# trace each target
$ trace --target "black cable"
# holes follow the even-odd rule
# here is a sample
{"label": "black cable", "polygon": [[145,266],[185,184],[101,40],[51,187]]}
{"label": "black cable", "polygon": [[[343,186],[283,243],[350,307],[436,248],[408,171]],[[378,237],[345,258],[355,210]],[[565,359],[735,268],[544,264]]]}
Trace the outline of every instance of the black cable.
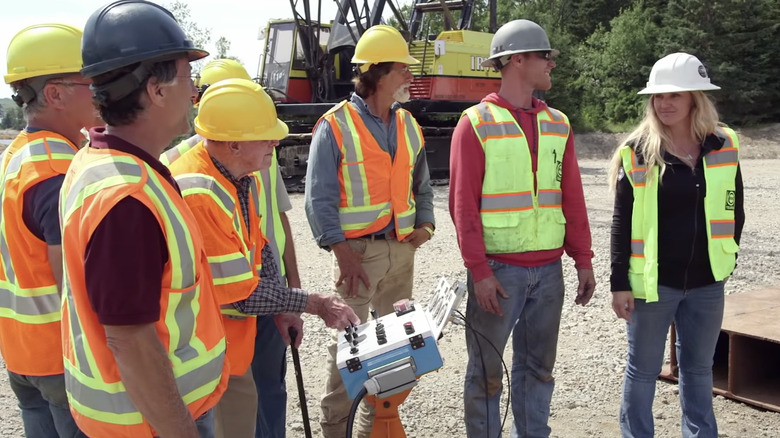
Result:
{"label": "black cable", "polygon": [[[509,370],[503,359],[503,355],[493,343],[483,334],[474,328],[468,321],[463,313],[458,310],[452,310],[464,321],[465,327],[472,331],[477,335],[483,338],[492,348],[496,353],[501,361],[502,365],[504,369],[507,381],[507,403],[499,432],[497,437],[500,438],[502,434],[508,414],[509,407],[511,404],[511,383]],[[483,370],[483,376],[485,380],[485,386],[486,406],[489,398],[488,390],[486,369],[480,343],[478,337],[475,338],[480,355],[480,359]]]}
{"label": "black cable", "polygon": [[353,426],[354,421],[357,410],[360,403],[367,393],[366,387],[363,387],[357,395],[352,404],[350,409],[349,414],[347,421],[346,438],[352,438]]}

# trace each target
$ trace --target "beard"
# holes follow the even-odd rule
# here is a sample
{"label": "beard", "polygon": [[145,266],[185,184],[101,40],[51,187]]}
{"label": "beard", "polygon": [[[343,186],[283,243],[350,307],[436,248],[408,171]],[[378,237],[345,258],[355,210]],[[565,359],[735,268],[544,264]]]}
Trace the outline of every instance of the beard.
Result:
{"label": "beard", "polygon": [[393,99],[400,103],[407,103],[410,99],[410,93],[409,89],[411,84],[404,84],[397,88],[393,94]]}

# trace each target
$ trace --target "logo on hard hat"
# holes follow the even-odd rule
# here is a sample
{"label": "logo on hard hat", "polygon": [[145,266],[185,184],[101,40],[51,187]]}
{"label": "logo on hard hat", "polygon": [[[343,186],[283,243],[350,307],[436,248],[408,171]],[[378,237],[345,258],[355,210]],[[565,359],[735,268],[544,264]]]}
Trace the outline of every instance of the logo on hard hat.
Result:
{"label": "logo on hard hat", "polygon": [[701,64],[698,68],[698,72],[702,78],[707,78],[707,73],[705,67],[702,65]]}

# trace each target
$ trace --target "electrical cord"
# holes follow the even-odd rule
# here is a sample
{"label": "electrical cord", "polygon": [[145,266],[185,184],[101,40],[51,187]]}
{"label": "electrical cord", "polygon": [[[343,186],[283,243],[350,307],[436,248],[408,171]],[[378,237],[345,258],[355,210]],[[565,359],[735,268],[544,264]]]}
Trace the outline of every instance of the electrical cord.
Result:
{"label": "electrical cord", "polygon": [[362,400],[367,394],[367,390],[364,386],[354,399],[349,412],[347,423],[346,438],[352,438],[353,429],[353,425],[356,413],[359,405]]}
{"label": "electrical cord", "polygon": [[[509,370],[503,359],[503,355],[493,343],[483,334],[474,328],[468,321],[463,313],[458,310],[453,310],[453,313],[457,314],[463,322],[466,328],[470,330],[476,334],[475,338],[479,351],[481,364],[483,369],[483,375],[485,388],[486,408],[486,412],[489,412],[489,406],[488,401],[489,397],[488,390],[487,373],[479,337],[482,337],[496,353],[501,361],[507,381],[507,402],[503,418],[501,424],[501,428],[496,437],[501,438],[508,414],[509,407],[511,404],[511,383]],[[489,431],[489,421],[488,424],[487,436],[490,436]]]}

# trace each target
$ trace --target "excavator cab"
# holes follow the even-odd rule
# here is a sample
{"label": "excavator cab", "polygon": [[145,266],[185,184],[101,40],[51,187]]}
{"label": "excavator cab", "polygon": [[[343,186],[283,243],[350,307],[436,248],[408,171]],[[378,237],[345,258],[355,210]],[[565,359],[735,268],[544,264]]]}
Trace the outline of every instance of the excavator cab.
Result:
{"label": "excavator cab", "polygon": [[[265,41],[263,57],[260,69],[260,82],[274,100],[281,103],[303,103],[312,102],[312,88],[307,72],[307,63],[300,33],[302,26],[296,26],[295,20],[273,20],[268,23],[265,33]],[[320,24],[317,33],[319,37],[319,46],[313,49],[324,57],[324,51],[330,35],[330,24]],[[315,23],[307,23],[304,28],[310,29]]]}

